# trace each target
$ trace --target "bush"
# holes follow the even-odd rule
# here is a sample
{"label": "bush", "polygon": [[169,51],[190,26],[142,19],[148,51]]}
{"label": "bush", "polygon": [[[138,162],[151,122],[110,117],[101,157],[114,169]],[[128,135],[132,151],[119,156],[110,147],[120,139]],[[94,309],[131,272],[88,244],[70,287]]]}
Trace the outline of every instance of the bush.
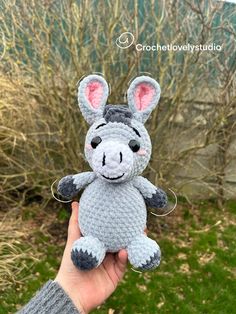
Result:
{"label": "bush", "polygon": [[[76,102],[76,85],[83,75],[95,72],[102,72],[112,87],[109,102],[123,102],[128,83],[134,76],[146,71],[160,82],[163,96],[159,108],[154,112],[148,125],[153,141],[153,158],[145,174],[162,185],[174,185],[181,190],[183,186],[195,180],[203,184],[216,196],[224,198],[224,189],[225,168],[228,161],[212,161],[207,169],[206,174],[177,182],[175,170],[185,168],[195,158],[196,152],[211,144],[217,144],[217,155],[224,156],[234,131],[235,101],[235,31],[233,22],[236,12],[235,8],[213,1],[205,1],[190,3],[186,1],[151,1],[144,4],[140,1],[67,1],[6,1],[0,0],[0,36],[2,43],[0,50],[0,86],[1,124],[0,129],[1,151],[1,171],[0,180],[2,199],[2,207],[8,204],[16,206],[37,197],[46,202],[51,197],[50,186],[54,180],[67,174],[82,171],[87,167],[83,157],[83,142],[87,127],[80,114]],[[213,51],[193,53],[139,52],[132,46],[128,49],[122,50],[115,46],[115,40],[123,31],[131,31],[135,36],[135,42],[154,43],[207,43],[216,42],[225,46],[222,52]],[[207,124],[192,123],[195,118],[191,114],[194,102],[199,100],[205,106],[208,101],[213,105],[209,113],[201,113]],[[194,143],[181,148],[177,144],[182,141],[181,135],[193,134]]]}

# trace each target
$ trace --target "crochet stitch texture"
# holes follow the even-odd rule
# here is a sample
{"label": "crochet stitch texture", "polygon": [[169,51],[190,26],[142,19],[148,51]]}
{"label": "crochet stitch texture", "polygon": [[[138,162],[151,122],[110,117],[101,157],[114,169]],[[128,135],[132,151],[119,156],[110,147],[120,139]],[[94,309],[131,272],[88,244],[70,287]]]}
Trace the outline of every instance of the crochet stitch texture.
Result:
{"label": "crochet stitch texture", "polygon": [[69,199],[74,197],[80,190],[84,189],[80,201],[80,208],[78,222],[83,236],[74,243],[72,250],[71,257],[75,266],[82,270],[89,270],[99,266],[102,262],[107,252],[116,252],[123,248],[127,249],[130,263],[139,270],[147,270],[156,268],[160,264],[161,252],[157,243],[145,235],[144,230],[146,226],[147,214],[146,206],[161,208],[167,206],[167,197],[165,192],[155,186],[145,178],[139,176],[146,167],[150,159],[151,153],[151,141],[144,124],[159,101],[161,89],[158,83],[153,79],[147,76],[142,76],[133,80],[127,92],[128,105],[106,105],[109,91],[107,83],[103,77],[98,75],[89,75],[80,82],[78,93],[79,106],[86,121],[91,125],[85,138],[85,156],[93,172],[86,172],[67,176],[61,179],[58,185],[58,192],[64,197]]}

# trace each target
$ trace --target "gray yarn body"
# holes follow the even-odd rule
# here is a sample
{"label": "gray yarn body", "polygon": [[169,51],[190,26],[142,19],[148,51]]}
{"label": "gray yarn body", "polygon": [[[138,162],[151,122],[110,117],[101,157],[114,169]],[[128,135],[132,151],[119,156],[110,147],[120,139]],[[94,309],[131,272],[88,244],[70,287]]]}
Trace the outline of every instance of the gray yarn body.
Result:
{"label": "gray yarn body", "polygon": [[100,265],[105,257],[106,252],[116,252],[124,248],[127,249],[129,261],[135,267],[141,270],[153,269],[159,265],[161,256],[160,248],[156,242],[145,235],[144,230],[146,226],[146,220],[147,216],[146,205],[161,207],[165,206],[167,201],[165,192],[155,186],[145,178],[137,176],[127,181],[116,183],[110,183],[96,176],[95,172],[85,172],[76,175],[68,176],[62,179],[59,184],[59,189],[63,195],[67,195],[77,192],[82,189],[84,190],[80,199],[80,207],[78,220],[80,229],[83,236],[74,242],[72,250],[72,259],[75,265],[82,270],[88,270]]}
{"label": "gray yarn body", "polygon": [[79,224],[83,236],[92,236],[100,240],[105,245],[106,251],[112,252],[116,252],[123,248],[127,248],[134,238],[142,234],[146,226],[146,220],[147,216],[146,211],[146,206],[143,197],[138,190],[133,184],[133,180],[127,182],[115,184],[115,189],[113,184],[104,181],[104,180],[98,178],[85,189],[80,199]]}

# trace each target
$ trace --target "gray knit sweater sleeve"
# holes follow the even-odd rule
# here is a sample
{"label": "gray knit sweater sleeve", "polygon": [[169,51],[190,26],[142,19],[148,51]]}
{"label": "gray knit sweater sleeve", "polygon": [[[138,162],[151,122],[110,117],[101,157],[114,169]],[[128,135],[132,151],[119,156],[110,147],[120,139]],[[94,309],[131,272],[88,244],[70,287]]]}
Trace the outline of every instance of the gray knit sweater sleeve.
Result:
{"label": "gray knit sweater sleeve", "polygon": [[68,314],[80,314],[70,298],[69,297],[58,283],[51,280],[44,285],[41,289],[21,310],[16,313],[18,314]]}

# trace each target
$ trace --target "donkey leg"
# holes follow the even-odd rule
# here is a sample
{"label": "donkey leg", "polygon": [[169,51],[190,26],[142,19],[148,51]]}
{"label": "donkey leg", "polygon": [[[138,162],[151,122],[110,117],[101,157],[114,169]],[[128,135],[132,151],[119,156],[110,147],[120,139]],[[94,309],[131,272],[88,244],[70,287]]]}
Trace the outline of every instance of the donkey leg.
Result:
{"label": "donkey leg", "polygon": [[160,264],[161,256],[161,252],[159,247],[157,243],[153,240],[149,238],[145,235],[140,235],[133,239],[130,244],[129,244],[127,249],[128,253],[128,257],[130,262],[134,267],[139,269],[140,270],[150,270],[155,268]]}
{"label": "donkey leg", "polygon": [[104,244],[96,238],[91,236],[84,236],[86,237],[82,237],[74,242],[71,254],[71,258],[74,264],[78,269],[83,270],[90,270],[99,266],[102,262],[105,256],[106,250]]}

